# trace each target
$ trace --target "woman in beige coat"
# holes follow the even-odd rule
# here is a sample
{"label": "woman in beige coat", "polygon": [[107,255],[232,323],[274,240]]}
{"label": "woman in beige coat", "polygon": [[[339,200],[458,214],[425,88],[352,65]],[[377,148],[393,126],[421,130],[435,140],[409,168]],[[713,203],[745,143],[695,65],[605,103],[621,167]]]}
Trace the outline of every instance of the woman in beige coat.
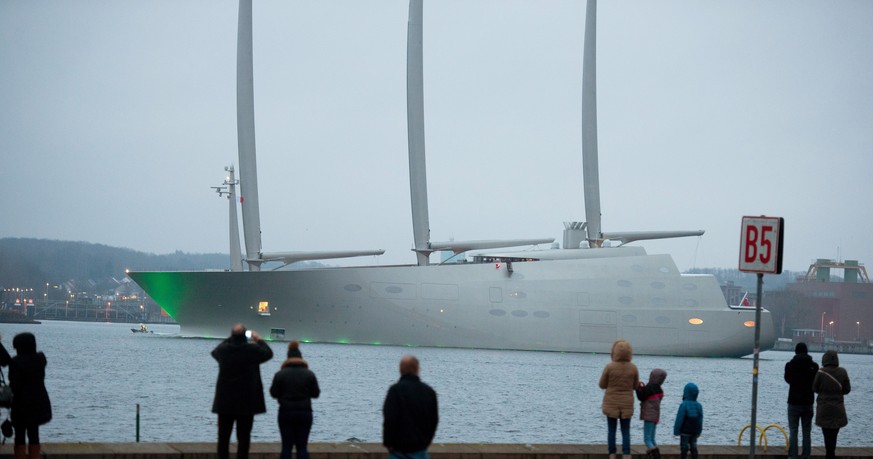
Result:
{"label": "woman in beige coat", "polygon": [[607,416],[608,426],[608,451],[611,459],[615,459],[616,449],[616,426],[620,423],[622,438],[622,455],[630,455],[630,420],[633,415],[635,390],[639,383],[639,376],[637,368],[631,361],[632,357],[632,348],[629,342],[621,339],[614,342],[611,352],[611,362],[605,366],[599,381],[600,388],[605,390],[602,405],[602,411]]}

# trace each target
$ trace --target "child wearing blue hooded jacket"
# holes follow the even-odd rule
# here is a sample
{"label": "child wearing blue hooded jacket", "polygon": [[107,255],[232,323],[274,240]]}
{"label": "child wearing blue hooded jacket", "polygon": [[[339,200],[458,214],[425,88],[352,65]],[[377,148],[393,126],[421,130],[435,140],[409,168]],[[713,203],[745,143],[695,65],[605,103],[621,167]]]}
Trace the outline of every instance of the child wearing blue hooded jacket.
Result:
{"label": "child wearing blue hooded jacket", "polygon": [[703,421],[703,409],[701,404],[697,400],[699,389],[693,382],[689,382],[685,386],[683,394],[683,400],[679,407],[674,425],[674,436],[680,436],[680,445],[681,459],[686,459],[690,448],[692,459],[698,459],[697,439],[700,435],[702,431]]}

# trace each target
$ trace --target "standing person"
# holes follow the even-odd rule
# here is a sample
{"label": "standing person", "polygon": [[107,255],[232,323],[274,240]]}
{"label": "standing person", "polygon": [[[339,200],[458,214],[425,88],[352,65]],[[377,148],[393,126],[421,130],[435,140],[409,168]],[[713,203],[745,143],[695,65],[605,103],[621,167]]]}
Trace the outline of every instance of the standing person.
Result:
{"label": "standing person", "polygon": [[644,385],[641,381],[636,391],[637,397],[641,403],[640,419],[644,421],[644,440],[647,450],[647,456],[653,459],[660,459],[660,454],[659,449],[655,440],[656,428],[659,422],[661,401],[664,395],[662,386],[667,376],[666,370],[656,368],[651,371],[648,383]]}
{"label": "standing person", "polygon": [[11,343],[16,351],[16,356],[11,358],[5,347],[0,342],[0,366],[9,366],[9,384],[13,394],[11,410],[11,419],[14,429],[14,451],[15,459],[39,459],[41,451],[39,436],[39,426],[48,423],[52,418],[51,403],[44,383],[47,361],[43,352],[38,352],[35,337],[32,333],[24,332],[16,335]]}
{"label": "standing person", "polygon": [[608,426],[608,445],[609,459],[615,459],[616,449],[616,431],[617,423],[620,423],[622,438],[622,455],[630,455],[630,422],[634,409],[634,393],[639,384],[639,376],[637,367],[631,362],[632,356],[632,347],[628,341],[620,339],[614,342],[611,352],[611,362],[606,365],[599,380],[599,387],[605,390],[602,405],[602,413],[607,416]]}
{"label": "standing person", "polygon": [[795,356],[785,365],[784,374],[784,381],[789,384],[787,412],[789,428],[789,440],[788,459],[796,459],[798,450],[798,423],[802,425],[802,459],[809,459],[811,450],[811,430],[814,407],[813,381],[819,367],[808,353],[807,345],[800,341],[795,348]]}
{"label": "standing person", "polygon": [[221,342],[211,353],[218,363],[219,369],[212,412],[218,414],[218,442],[217,449],[219,459],[228,459],[230,436],[235,423],[238,443],[237,454],[238,459],[247,459],[250,445],[250,436],[253,424],[254,415],[266,412],[264,394],[259,365],[271,359],[273,355],[271,348],[261,338],[257,332],[251,332],[251,342],[247,341],[246,327],[242,324],[236,324],[232,328],[230,337]]}
{"label": "standing person", "polygon": [[683,400],[679,407],[674,425],[674,436],[680,436],[680,458],[685,459],[690,448],[692,459],[698,459],[697,439],[702,432],[703,422],[703,409],[701,404],[697,400],[699,394],[699,390],[696,384],[690,382],[685,385],[683,393]]}
{"label": "standing person", "polygon": [[400,362],[400,380],[389,388],[383,407],[383,444],[388,450],[390,459],[428,459],[427,449],[433,440],[438,423],[438,412],[437,395],[431,387],[419,379],[419,361],[413,355],[405,355]]}
{"label": "standing person", "polygon": [[311,398],[319,398],[320,390],[316,376],[308,367],[308,362],[303,359],[299,347],[299,341],[290,341],[288,348],[288,358],[282,363],[281,368],[274,376],[270,389],[271,396],[277,399],[279,403],[278,422],[282,443],[280,459],[290,459],[293,448],[297,448],[297,459],[309,459],[307,444],[313,421]]}
{"label": "standing person", "polygon": [[817,372],[813,381],[813,391],[818,394],[816,405],[815,424],[821,428],[824,438],[826,453],[826,459],[834,459],[838,433],[840,429],[848,424],[844,403],[844,395],[849,394],[851,389],[849,377],[846,370],[840,366],[837,351],[829,350],[822,355],[822,368]]}

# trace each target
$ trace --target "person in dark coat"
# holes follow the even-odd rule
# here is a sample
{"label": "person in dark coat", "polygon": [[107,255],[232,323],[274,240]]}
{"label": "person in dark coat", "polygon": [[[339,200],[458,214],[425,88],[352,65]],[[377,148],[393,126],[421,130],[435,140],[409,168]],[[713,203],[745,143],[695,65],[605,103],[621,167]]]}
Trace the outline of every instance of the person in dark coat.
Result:
{"label": "person in dark coat", "polygon": [[813,381],[813,391],[818,395],[816,403],[815,424],[821,428],[824,438],[826,453],[826,459],[834,459],[838,433],[841,428],[847,425],[848,421],[844,404],[844,396],[850,393],[851,389],[849,377],[846,370],[839,366],[838,352],[831,350],[827,350],[822,357],[822,368],[817,372]]}
{"label": "person in dark coat", "polygon": [[234,424],[236,424],[238,446],[237,451],[237,459],[247,459],[250,445],[250,436],[253,424],[254,415],[266,412],[264,393],[259,366],[273,357],[272,350],[256,331],[251,333],[251,342],[247,341],[245,325],[235,324],[230,337],[221,342],[211,353],[218,363],[219,369],[212,412],[218,414],[218,459],[229,459],[229,443]]}
{"label": "person in dark coat", "polygon": [[427,449],[433,440],[438,423],[438,407],[436,391],[419,379],[419,362],[415,356],[407,355],[400,360],[400,380],[389,388],[383,407],[383,444],[388,450],[390,459],[428,459]]}
{"label": "person in dark coat", "polygon": [[798,441],[798,424],[802,425],[802,459],[809,459],[811,450],[811,430],[814,407],[813,381],[819,367],[808,353],[807,345],[800,341],[795,348],[795,356],[785,365],[784,374],[784,379],[789,385],[787,413],[789,428],[789,444],[788,455],[789,459],[797,459]]}
{"label": "person in dark coat", "polygon": [[290,459],[293,448],[297,448],[297,459],[309,459],[307,444],[313,421],[313,415],[311,399],[320,397],[320,390],[316,376],[308,367],[308,363],[302,357],[298,341],[289,342],[288,357],[283,363],[280,370],[274,376],[270,389],[271,396],[277,399],[280,405],[278,416],[278,422],[282,443],[280,459]]}
{"label": "person in dark coat", "polygon": [[14,429],[14,453],[16,459],[39,459],[41,451],[39,436],[39,426],[48,423],[52,418],[51,403],[44,383],[47,361],[43,352],[37,352],[36,338],[33,334],[25,332],[17,335],[13,338],[12,344],[17,356],[11,358],[5,347],[0,342],[0,366],[9,366],[9,384],[13,394],[11,410],[11,419]]}

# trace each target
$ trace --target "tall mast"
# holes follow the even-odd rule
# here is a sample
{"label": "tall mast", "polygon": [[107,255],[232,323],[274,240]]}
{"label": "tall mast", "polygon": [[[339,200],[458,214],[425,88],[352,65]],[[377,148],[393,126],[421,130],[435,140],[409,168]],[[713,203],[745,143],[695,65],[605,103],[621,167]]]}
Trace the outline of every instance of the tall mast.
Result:
{"label": "tall mast", "polygon": [[237,57],[237,113],[240,189],[240,202],[242,207],[243,227],[247,260],[250,272],[260,270],[261,235],[260,228],[256,157],[254,113],[253,73],[252,4],[252,0],[240,0],[239,5]]}
{"label": "tall mast", "polygon": [[583,59],[582,104],[582,139],[584,198],[587,224],[587,237],[590,247],[601,247],[603,240],[601,225],[601,212],[600,207],[597,132],[596,83],[596,0],[588,0],[586,11]]}
{"label": "tall mast", "polygon": [[422,0],[410,0],[407,45],[407,111],[410,190],[413,224],[414,240],[417,263],[421,266],[428,265],[431,251],[429,241],[429,218],[427,192],[424,115],[423,76]]}

